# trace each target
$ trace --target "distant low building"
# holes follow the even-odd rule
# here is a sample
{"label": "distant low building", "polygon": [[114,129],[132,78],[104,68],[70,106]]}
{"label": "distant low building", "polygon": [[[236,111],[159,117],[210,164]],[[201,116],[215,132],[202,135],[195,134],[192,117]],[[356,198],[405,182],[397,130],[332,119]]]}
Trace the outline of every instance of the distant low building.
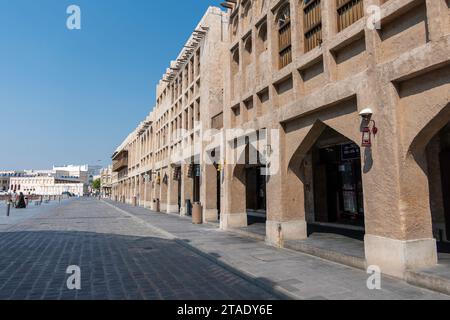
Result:
{"label": "distant low building", "polygon": [[79,166],[71,165],[66,166],[55,166],[50,170],[31,170],[4,172],[0,172],[0,191],[5,186],[5,191],[14,192],[22,192],[27,195],[60,195],[66,192],[69,192],[79,196],[82,196],[87,193],[90,182],[89,165],[83,165]]}
{"label": "distant low building", "polygon": [[24,174],[24,172],[20,171],[0,171],[0,192],[5,192],[9,190],[10,180],[11,177],[16,177],[20,176]]}
{"label": "distant low building", "polygon": [[31,195],[54,196],[61,195],[64,193],[69,192],[78,196],[83,196],[86,191],[86,185],[82,183],[69,180],[60,179],[54,176],[36,175],[37,176],[32,176],[10,177],[10,191],[19,193],[20,191],[26,195]]}
{"label": "distant low building", "polygon": [[101,170],[100,178],[101,180],[101,195],[106,198],[110,198],[112,193],[112,165]]}

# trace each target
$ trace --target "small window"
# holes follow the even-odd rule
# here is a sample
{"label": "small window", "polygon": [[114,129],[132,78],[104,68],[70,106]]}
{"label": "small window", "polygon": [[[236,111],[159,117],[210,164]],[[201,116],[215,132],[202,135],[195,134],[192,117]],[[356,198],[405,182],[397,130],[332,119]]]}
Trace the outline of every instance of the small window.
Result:
{"label": "small window", "polygon": [[237,74],[239,71],[240,60],[239,49],[237,46],[233,51],[232,49],[232,71],[233,75]]}
{"label": "small window", "polygon": [[268,49],[267,44],[267,23],[265,22],[261,24],[258,29],[258,50],[260,54]]}
{"label": "small window", "polygon": [[283,68],[292,62],[292,53],[291,30],[291,24],[290,7],[289,3],[280,8],[277,16],[277,20],[279,37],[279,68],[281,69]]}
{"label": "small window", "polygon": [[339,32],[343,30],[362,18],[364,15],[364,11],[363,0],[337,0],[338,25],[338,30]]}
{"label": "small window", "polygon": [[303,11],[304,15],[303,17],[304,25],[305,52],[309,51],[321,44],[322,40],[322,29],[321,6],[321,0],[312,0],[314,1],[305,2]]}

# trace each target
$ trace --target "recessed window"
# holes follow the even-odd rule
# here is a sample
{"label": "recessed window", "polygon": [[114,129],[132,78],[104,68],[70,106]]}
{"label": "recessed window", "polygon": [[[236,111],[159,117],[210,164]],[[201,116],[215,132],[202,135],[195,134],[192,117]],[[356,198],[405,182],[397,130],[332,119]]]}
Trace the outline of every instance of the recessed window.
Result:
{"label": "recessed window", "polygon": [[232,51],[232,74],[234,75],[238,73],[239,71],[240,58],[239,53],[239,48],[237,47],[233,50]]}
{"label": "recessed window", "polygon": [[338,30],[339,32],[343,30],[351,25],[360,19],[364,16],[364,11],[363,0],[337,0],[338,26]]}
{"label": "recessed window", "polygon": [[267,42],[267,23],[265,22],[261,24],[258,29],[257,40],[257,50],[259,54],[264,52],[268,49]]}
{"label": "recessed window", "polygon": [[305,47],[305,52],[309,51],[321,44],[322,40],[322,28],[321,5],[321,0],[312,0],[314,1],[305,2],[303,10],[304,31]]}
{"label": "recessed window", "polygon": [[291,24],[290,7],[289,2],[278,10],[277,21],[278,26],[279,46],[279,68],[281,69],[283,68],[292,62],[292,53],[291,30]]}

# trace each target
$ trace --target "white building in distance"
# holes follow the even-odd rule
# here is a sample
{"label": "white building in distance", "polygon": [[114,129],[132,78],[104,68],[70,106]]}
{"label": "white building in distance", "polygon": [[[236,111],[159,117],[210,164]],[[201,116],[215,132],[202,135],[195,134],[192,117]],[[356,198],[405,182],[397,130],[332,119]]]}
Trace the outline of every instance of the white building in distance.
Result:
{"label": "white building in distance", "polygon": [[68,165],[66,166],[55,166],[50,170],[28,170],[10,173],[8,177],[9,182],[7,190],[10,192],[22,192],[27,195],[33,195],[54,196],[69,192],[81,197],[88,192],[88,187],[92,181],[92,174],[96,172],[96,167],[91,167],[87,165]]}
{"label": "white building in distance", "polygon": [[59,179],[54,176],[46,176],[39,175],[35,176],[30,176],[14,177],[10,178],[10,192],[21,192],[27,195],[57,196],[69,192],[78,196],[84,196],[87,186],[83,183],[64,180]]}

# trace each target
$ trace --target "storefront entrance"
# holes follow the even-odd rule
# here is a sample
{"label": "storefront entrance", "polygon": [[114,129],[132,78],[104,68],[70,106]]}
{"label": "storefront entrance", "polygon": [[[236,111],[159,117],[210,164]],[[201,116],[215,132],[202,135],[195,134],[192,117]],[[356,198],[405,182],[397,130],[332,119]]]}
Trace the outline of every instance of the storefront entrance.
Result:
{"label": "storefront entrance", "polygon": [[260,165],[254,166],[250,165],[246,167],[246,201],[248,216],[248,220],[249,224],[258,223],[265,223],[267,218],[266,215],[266,176],[262,174],[265,167]]}
{"label": "storefront entrance", "polygon": [[220,170],[218,165],[216,163],[215,168],[217,172],[216,181],[216,182],[217,208],[218,214],[218,218],[220,222],[221,208],[221,195],[222,177],[222,171]]}
{"label": "storefront entrance", "polygon": [[355,143],[345,143],[347,144],[334,145],[318,149],[315,155],[317,157],[315,163],[314,174],[316,222],[324,222],[360,226],[364,226],[364,214],[360,148]]}
{"label": "storefront entrance", "polygon": [[446,227],[446,238],[450,240],[450,148],[449,150],[445,150],[441,152],[440,159],[441,171],[442,187],[443,199],[444,211],[444,215]]}
{"label": "storefront entrance", "polygon": [[450,122],[431,140],[426,150],[427,157],[428,175],[430,194],[430,202],[433,224],[433,232],[435,237],[439,244],[438,246],[440,251],[450,253]]}
{"label": "storefront entrance", "polygon": [[200,201],[200,183],[201,169],[200,165],[196,165],[193,165],[193,204],[195,203],[199,203]]}
{"label": "storefront entrance", "polygon": [[175,172],[175,177],[177,185],[177,197],[178,211],[181,215],[182,201],[182,171],[181,167],[176,167]]}

